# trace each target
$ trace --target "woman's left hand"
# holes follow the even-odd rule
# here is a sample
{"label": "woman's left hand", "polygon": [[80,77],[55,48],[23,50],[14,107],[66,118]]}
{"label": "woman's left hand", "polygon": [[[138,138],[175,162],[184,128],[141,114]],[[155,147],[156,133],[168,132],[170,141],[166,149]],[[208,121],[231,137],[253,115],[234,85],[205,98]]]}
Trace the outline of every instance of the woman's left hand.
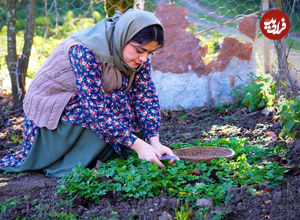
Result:
{"label": "woman's left hand", "polygon": [[[158,138],[159,137],[154,137],[150,138],[150,145],[156,149],[157,150],[158,150],[161,155],[167,155],[171,156],[175,155],[173,151],[168,147],[164,145],[161,144]],[[175,160],[179,161],[181,159],[177,156],[175,159],[171,159],[169,162],[170,164],[174,164]]]}

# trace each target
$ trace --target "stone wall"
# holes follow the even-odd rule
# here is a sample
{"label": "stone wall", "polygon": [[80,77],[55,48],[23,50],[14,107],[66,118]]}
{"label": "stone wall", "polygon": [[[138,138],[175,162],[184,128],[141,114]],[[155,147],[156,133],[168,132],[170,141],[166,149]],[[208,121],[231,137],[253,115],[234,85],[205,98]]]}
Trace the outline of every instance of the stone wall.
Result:
{"label": "stone wall", "polygon": [[255,61],[253,42],[255,41],[257,32],[257,17],[247,17],[239,23],[238,30],[249,40],[245,42],[241,42],[234,38],[230,37],[226,37],[220,46],[220,50],[217,58],[206,64],[203,59],[207,53],[207,46],[201,44],[200,40],[185,30],[189,24],[187,18],[187,10],[183,7],[172,4],[160,4],[155,13],[165,27],[165,47],[152,56],[153,68],[153,80],[156,86],[160,100],[161,105],[163,109],[175,109],[179,106],[185,108],[189,108],[199,106],[209,106],[232,101],[231,90],[238,85],[247,85],[250,81],[249,72],[256,74]]}

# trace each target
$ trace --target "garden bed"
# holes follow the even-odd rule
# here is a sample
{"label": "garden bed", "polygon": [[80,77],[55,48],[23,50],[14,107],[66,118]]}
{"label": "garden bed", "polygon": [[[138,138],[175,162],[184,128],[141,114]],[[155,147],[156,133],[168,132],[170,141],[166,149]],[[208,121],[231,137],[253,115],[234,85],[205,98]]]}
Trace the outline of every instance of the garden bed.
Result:
{"label": "garden bed", "polygon": [[[182,165],[184,169],[193,169],[185,173],[177,167],[177,173],[183,175],[185,174],[191,178],[184,184],[172,182],[176,193],[160,185],[156,188],[160,191],[150,190],[139,190],[140,194],[132,193],[131,197],[121,190],[109,191],[105,192],[95,200],[92,196],[88,198],[85,194],[69,197],[65,194],[58,194],[58,185],[65,186],[56,179],[45,178],[42,172],[25,172],[18,174],[0,173],[0,219],[31,218],[43,219],[48,218],[96,218],[105,219],[109,218],[120,219],[165,219],[183,216],[189,213],[191,217],[195,213],[194,219],[220,217],[227,219],[296,219],[300,214],[300,202],[299,141],[291,146],[278,138],[280,127],[271,114],[267,116],[258,111],[250,114],[244,109],[222,109],[218,111],[206,108],[197,108],[188,110],[162,111],[161,139],[164,144],[175,148],[179,148],[199,145],[216,144],[217,146],[234,147],[238,154],[229,161],[218,160],[199,165]],[[252,168],[256,162],[273,163],[278,165],[278,172],[283,169],[284,176],[280,177],[267,172],[264,174],[271,180],[262,182],[259,178],[255,184],[251,184],[251,178],[258,178],[259,175],[236,177],[239,183],[230,187],[220,194],[223,198],[218,198],[213,189],[211,196],[213,203],[209,208],[199,208],[199,198],[191,198],[200,194],[191,194],[184,190],[188,184],[192,186],[200,185],[209,186],[211,180],[202,180],[199,176],[211,178],[216,184],[226,173],[226,166],[243,161],[243,154],[249,163],[253,160]],[[19,149],[22,136],[23,114],[9,111],[7,107],[6,97],[0,97],[0,154],[0,158]],[[137,165],[153,169],[152,173],[159,175],[163,174],[160,179],[151,179],[168,186],[164,178],[169,177],[171,182],[172,171],[176,168],[169,167],[164,171],[157,171],[147,163],[142,163]],[[97,173],[97,181],[111,184],[117,181],[110,176],[104,177]],[[100,170],[103,165],[108,172],[110,163],[96,164]],[[239,170],[235,174],[242,175],[244,171],[239,164],[235,164]],[[81,175],[89,175],[86,169],[78,168],[79,172],[87,173]],[[121,157],[135,163],[139,163],[133,158]],[[65,184],[69,179],[73,185],[75,180],[70,177],[65,179]],[[257,146],[250,152],[247,148]],[[182,192],[178,192],[177,185],[181,187]],[[225,174],[220,173],[221,168],[224,169]],[[122,163],[126,163],[126,160],[118,160]],[[129,167],[124,172],[134,169]],[[205,176],[209,171],[210,175]],[[212,166],[216,168],[210,170]],[[137,172],[135,178],[137,182]]]}

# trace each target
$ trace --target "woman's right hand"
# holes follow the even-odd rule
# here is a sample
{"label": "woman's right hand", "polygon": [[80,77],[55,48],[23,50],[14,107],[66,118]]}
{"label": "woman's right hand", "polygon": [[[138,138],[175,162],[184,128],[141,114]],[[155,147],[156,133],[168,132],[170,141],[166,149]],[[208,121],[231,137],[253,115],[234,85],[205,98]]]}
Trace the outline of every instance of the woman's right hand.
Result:
{"label": "woman's right hand", "polygon": [[162,156],[158,150],[157,150],[149,144],[142,140],[138,138],[133,144],[130,148],[137,152],[139,159],[144,160],[146,160],[152,163],[153,164],[154,162],[161,168],[165,167],[163,163],[158,159],[161,155]]}

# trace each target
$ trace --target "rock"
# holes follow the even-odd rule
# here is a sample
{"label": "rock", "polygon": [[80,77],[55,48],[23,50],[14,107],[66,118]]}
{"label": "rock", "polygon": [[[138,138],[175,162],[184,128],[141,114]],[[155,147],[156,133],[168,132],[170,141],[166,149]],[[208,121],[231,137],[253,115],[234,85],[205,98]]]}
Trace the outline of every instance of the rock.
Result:
{"label": "rock", "polygon": [[282,198],[282,194],[280,191],[273,194],[273,201],[275,204],[279,204],[281,202]]}
{"label": "rock", "polygon": [[240,211],[244,209],[243,204],[242,206],[242,202],[239,202],[236,207],[236,210]]}
{"label": "rock", "polygon": [[167,199],[164,197],[162,197],[160,201],[160,206],[162,207],[166,206],[167,202]]}
{"label": "rock", "polygon": [[171,209],[175,209],[177,205],[177,199],[175,198],[171,198],[168,203],[168,204]]}
{"label": "rock", "polygon": [[274,108],[269,108],[268,107],[264,108],[262,111],[261,109],[261,114],[265,115],[266,116],[272,115],[274,110]]}
{"label": "rock", "polygon": [[291,151],[292,154],[296,154],[298,150],[299,152],[300,148],[300,139],[295,138],[293,141],[292,145],[294,146]]}
{"label": "rock", "polygon": [[131,209],[130,212],[130,216],[134,218],[138,217],[138,214],[136,210],[135,209]]}
{"label": "rock", "polygon": [[158,217],[159,220],[171,220],[172,218],[172,217],[168,212],[164,211],[161,216]]}
{"label": "rock", "polygon": [[196,203],[196,206],[200,208],[207,207],[213,207],[214,205],[213,200],[210,198],[200,198],[202,199],[198,199]]}
{"label": "rock", "polygon": [[272,129],[276,129],[281,128],[280,123],[281,122],[277,122],[270,127]]}

